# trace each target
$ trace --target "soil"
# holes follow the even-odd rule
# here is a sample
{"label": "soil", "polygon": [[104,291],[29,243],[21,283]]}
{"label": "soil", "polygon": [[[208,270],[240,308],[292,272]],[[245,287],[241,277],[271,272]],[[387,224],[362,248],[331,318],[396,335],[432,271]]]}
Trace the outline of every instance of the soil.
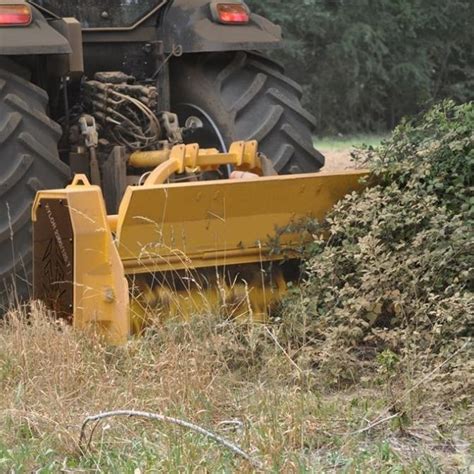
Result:
{"label": "soil", "polygon": [[320,150],[326,158],[326,163],[322,171],[332,171],[348,169],[356,167],[351,158],[351,149],[343,150],[326,150],[322,149]]}

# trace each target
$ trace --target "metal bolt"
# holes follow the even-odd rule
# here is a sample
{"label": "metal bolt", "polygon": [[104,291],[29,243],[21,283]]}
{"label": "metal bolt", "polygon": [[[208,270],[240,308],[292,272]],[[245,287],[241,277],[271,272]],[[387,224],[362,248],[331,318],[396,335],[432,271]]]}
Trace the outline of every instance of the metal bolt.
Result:
{"label": "metal bolt", "polygon": [[114,290],[111,288],[106,288],[104,292],[104,301],[108,303],[112,303],[115,301],[115,297]]}

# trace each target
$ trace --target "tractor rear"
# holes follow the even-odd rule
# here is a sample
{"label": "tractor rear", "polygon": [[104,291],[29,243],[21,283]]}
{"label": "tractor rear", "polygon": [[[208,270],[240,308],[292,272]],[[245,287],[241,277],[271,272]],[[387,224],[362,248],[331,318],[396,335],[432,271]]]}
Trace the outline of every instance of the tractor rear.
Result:
{"label": "tractor rear", "polygon": [[[11,304],[33,296],[42,299],[60,315],[79,327],[102,327],[104,335],[115,342],[143,329],[149,313],[185,317],[205,307],[204,300],[224,308],[233,316],[251,315],[258,320],[267,317],[294,275],[269,243],[278,231],[296,220],[322,217],[343,194],[358,189],[360,173],[330,176],[300,175],[319,171],[325,160],[312,144],[313,118],[300,104],[301,88],[261,51],[280,46],[281,28],[253,13],[243,1],[188,0],[131,2],[39,0],[33,2],[0,0],[0,305],[4,310]],[[299,235],[283,238],[290,254]],[[34,232],[31,222],[31,205],[37,194],[33,210]],[[34,294],[31,286],[34,259]],[[63,189],[75,175],[73,184]]]}
{"label": "tractor rear", "polygon": [[[78,0],[69,2],[58,0],[0,0],[0,256],[0,309],[32,295],[31,280],[32,258],[30,210],[35,193],[42,189],[63,188],[77,172],[87,175],[89,180],[102,188],[109,212],[115,213],[127,185],[138,184],[150,167],[130,163],[129,157],[133,151],[166,150],[179,143],[199,143],[201,147],[227,151],[231,143],[238,140],[259,140],[261,151],[273,159],[273,168],[279,173],[315,172],[323,165],[323,158],[312,146],[313,118],[300,106],[301,88],[284,74],[281,67],[257,51],[278,47],[281,42],[280,28],[266,19],[254,14],[240,1],[177,0],[171,1],[147,0],[136,2]],[[223,168],[198,179],[225,177],[228,170]]]}

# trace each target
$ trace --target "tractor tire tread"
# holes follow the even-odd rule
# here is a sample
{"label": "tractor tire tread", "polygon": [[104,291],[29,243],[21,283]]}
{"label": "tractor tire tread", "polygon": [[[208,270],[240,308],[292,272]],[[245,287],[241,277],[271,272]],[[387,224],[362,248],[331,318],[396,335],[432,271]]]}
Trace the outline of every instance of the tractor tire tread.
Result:
{"label": "tractor tire tread", "polygon": [[[281,66],[270,59],[257,53],[240,51],[231,53],[212,53],[184,56],[174,61],[171,66],[172,104],[178,111],[181,104],[187,107],[191,104],[199,110],[204,110],[214,121],[227,145],[236,140],[259,140],[259,149],[273,162],[277,173],[282,174],[316,172],[324,165],[324,157],[313,146],[314,117],[302,107],[300,100],[302,93],[301,87],[294,81],[285,75]],[[299,137],[297,142],[295,136]]]}
{"label": "tractor tire tread", "polygon": [[0,312],[9,308],[11,304],[23,300],[31,295],[32,242],[31,206],[37,189],[62,188],[70,177],[69,167],[60,161],[57,144],[61,136],[61,127],[50,119],[47,114],[48,96],[44,90],[6,69],[0,69],[0,242],[0,253],[2,257],[0,267]]}

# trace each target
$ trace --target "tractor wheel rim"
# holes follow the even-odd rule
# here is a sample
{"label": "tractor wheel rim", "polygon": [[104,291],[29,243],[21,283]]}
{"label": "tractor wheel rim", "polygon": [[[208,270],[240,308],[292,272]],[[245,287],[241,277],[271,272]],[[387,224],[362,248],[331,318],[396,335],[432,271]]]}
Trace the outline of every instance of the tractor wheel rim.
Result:
{"label": "tractor wheel rim", "polygon": [[225,141],[219,128],[210,115],[203,109],[195,104],[187,103],[181,103],[176,106],[174,111],[179,117],[181,126],[183,126],[186,119],[192,116],[197,117],[203,123],[203,127],[195,130],[190,136],[191,141],[194,142],[200,143],[203,148],[216,148],[225,153],[228,151]]}

